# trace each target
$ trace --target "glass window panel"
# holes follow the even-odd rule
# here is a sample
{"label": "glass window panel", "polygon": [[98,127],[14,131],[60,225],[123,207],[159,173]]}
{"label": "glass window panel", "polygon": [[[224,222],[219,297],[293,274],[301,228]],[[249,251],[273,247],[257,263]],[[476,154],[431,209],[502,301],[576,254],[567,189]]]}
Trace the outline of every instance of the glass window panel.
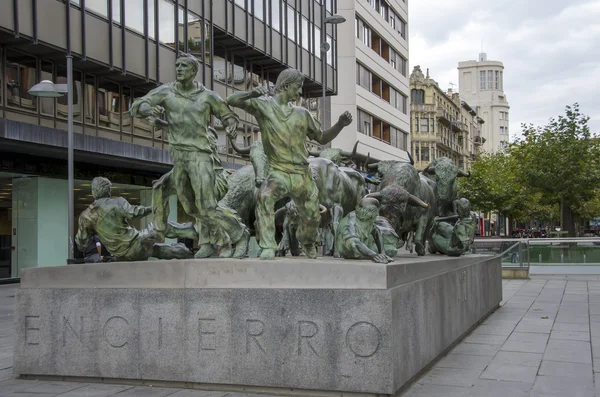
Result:
{"label": "glass window panel", "polygon": [[175,9],[174,4],[171,3],[165,0],[160,0],[159,5],[159,41],[175,49],[175,17],[174,13]]}
{"label": "glass window panel", "polygon": [[148,3],[148,28],[149,32],[148,37],[152,39],[155,39],[156,35],[155,34],[155,11],[154,2],[153,0],[149,0]]}
{"label": "glass window panel", "polygon": [[499,71],[495,71],[495,89],[499,89]]}
{"label": "glass window panel", "polygon": [[85,123],[93,125],[96,125],[96,99],[95,78],[94,76],[86,75],[85,78],[85,112]]}
{"label": "glass window panel", "polygon": [[131,108],[132,100],[131,92],[131,88],[127,87],[123,87],[122,98],[122,102],[118,110],[122,115],[121,117],[122,121],[122,130],[125,132],[131,133],[132,129],[132,118],[131,114],[129,110]]}
{"label": "glass window panel", "polygon": [[487,73],[488,77],[488,84],[487,88],[490,89],[492,89],[493,79],[493,71],[489,70],[488,71]]}
{"label": "glass window panel", "polygon": [[[202,22],[199,16],[189,11],[188,12],[188,22],[187,20],[188,28],[188,41],[189,53],[193,54],[202,62]],[[204,34],[207,39],[208,37],[208,33],[206,30]],[[208,27],[205,24],[205,30]],[[209,46],[206,47],[208,50]]]}
{"label": "glass window panel", "polygon": [[120,129],[120,115],[119,111],[120,101],[119,88],[118,84],[105,80],[99,80],[98,85],[97,99],[98,107],[98,125],[101,127],[118,130]]}
{"label": "glass window panel", "polygon": [[[39,98],[40,108],[40,113],[54,117],[54,98],[46,98],[43,97]],[[53,65],[51,62],[43,61],[41,63],[41,76],[40,80],[47,80],[54,81],[53,70]]]}
{"label": "glass window panel", "polygon": [[333,41],[332,37],[328,35],[327,38],[327,43],[329,44],[330,48],[330,49],[327,53],[327,64],[331,66],[333,66],[333,55],[335,52],[334,44]]}
{"label": "glass window panel", "polygon": [[112,3],[113,21],[117,23],[121,23],[120,0],[112,0],[111,3]]}
{"label": "glass window panel", "polygon": [[301,31],[302,47],[307,50],[311,49],[310,48],[309,43],[309,23],[307,18],[303,17],[301,17]]}
{"label": "glass window panel", "polygon": [[[133,126],[133,134],[138,136],[149,137],[153,137],[153,129],[149,122],[144,118],[140,118],[134,117],[131,119]],[[142,92],[138,90],[134,90],[134,94],[136,98],[143,97],[147,92]]]}
{"label": "glass window panel", "polygon": [[87,9],[102,16],[107,17],[108,16],[107,1],[105,0],[87,0],[85,4],[86,9]]}
{"label": "glass window panel", "polygon": [[245,8],[245,0],[235,0],[235,4],[239,5],[240,7]]}
{"label": "glass window panel", "polygon": [[271,0],[271,24],[273,28],[277,31],[280,31],[280,0]]}
{"label": "glass window panel", "polygon": [[288,5],[287,10],[287,32],[288,38],[294,41],[297,39],[296,17],[296,13],[294,9]]}
{"label": "glass window panel", "polygon": [[253,0],[254,10],[254,16],[261,21],[264,20],[264,0]]}
{"label": "glass window panel", "polygon": [[332,5],[333,0],[325,0],[326,2],[326,11],[330,13],[334,12],[333,11],[333,3]]}
{"label": "glass window panel", "polygon": [[31,111],[37,111],[37,102],[36,98],[28,94],[29,89],[38,82],[36,70],[36,58],[10,51],[7,51],[6,62],[6,75],[5,79],[7,88],[7,105],[22,108],[20,109]]}
{"label": "glass window panel", "polygon": [[321,44],[321,29],[315,26],[315,30],[314,28],[315,35],[313,49],[313,53],[318,57],[316,58],[321,58],[321,52],[320,48]]}
{"label": "glass window panel", "polygon": [[[81,81],[81,73],[77,71],[73,71],[73,120],[77,121],[81,121],[82,117],[82,91],[83,89]],[[67,95],[65,95],[56,99],[56,117],[67,119],[68,115],[68,100]],[[61,65],[57,65],[57,73],[56,84],[68,84],[66,67]]]}
{"label": "glass window panel", "polygon": [[480,71],[480,89],[485,89],[486,85],[486,72],[484,71]]}
{"label": "glass window panel", "polygon": [[184,8],[180,6],[178,12],[178,18],[177,22],[178,26],[178,30],[179,50],[181,51],[185,51],[185,44],[186,38],[184,37],[185,35],[185,13]]}
{"label": "glass window panel", "polygon": [[[143,34],[144,30],[144,15],[143,10],[144,4],[144,0],[125,0],[125,11],[126,15],[125,22],[126,26],[131,29]],[[153,3],[153,0],[149,1]]]}

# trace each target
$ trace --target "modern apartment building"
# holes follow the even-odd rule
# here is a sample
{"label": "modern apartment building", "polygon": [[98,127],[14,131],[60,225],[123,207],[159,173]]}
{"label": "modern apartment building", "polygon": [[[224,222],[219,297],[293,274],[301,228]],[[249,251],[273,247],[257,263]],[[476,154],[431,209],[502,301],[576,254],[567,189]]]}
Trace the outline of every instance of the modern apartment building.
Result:
{"label": "modern apartment building", "polygon": [[410,76],[411,100],[411,153],[417,169],[422,170],[432,161],[439,157],[449,157],[460,169],[469,170],[479,151],[484,141],[481,135],[481,130],[484,123],[472,106],[461,99],[458,93],[454,93],[449,89],[447,93],[441,89],[436,81],[429,76],[429,69],[425,76],[419,66],[415,66]]}
{"label": "modern apartment building", "polygon": [[[115,187],[113,194],[125,197],[133,204],[150,205],[150,183],[171,168],[167,135],[164,131],[130,115],[128,110],[134,98],[142,96],[158,85],[175,80],[174,65],[179,52],[192,53],[202,63],[196,80],[224,97],[237,90],[249,90],[258,85],[273,86],[278,73],[288,67],[298,68],[305,76],[304,100],[319,119],[322,66],[326,67],[327,95],[334,95],[338,88],[336,48],[338,35],[334,24],[321,29],[322,18],[337,11],[336,0],[70,0],[5,0],[0,18],[0,279],[19,277],[20,270],[29,267],[63,265],[68,255],[67,216],[67,98],[37,98],[28,94],[29,88],[42,80],[66,83],[66,55],[73,56],[74,78],[75,219],[91,201],[90,180],[102,174],[112,180]],[[258,129],[253,118],[240,111],[238,145],[248,144],[256,137]],[[225,167],[235,168],[246,163],[230,151],[226,140],[220,131],[219,147]],[[320,47],[325,39],[332,48],[322,61]],[[171,211],[174,218],[185,219],[181,211]],[[144,227],[144,223],[132,222],[133,226]]]}
{"label": "modern apartment building", "polygon": [[484,151],[493,152],[505,148],[509,141],[509,111],[510,107],[504,89],[503,62],[487,60],[487,53],[480,53],[478,61],[472,60],[458,63],[459,81],[459,90],[461,98],[469,103],[485,121],[482,136],[486,140],[483,146]]}
{"label": "modern apartment building", "polygon": [[332,119],[347,110],[353,115],[354,121],[332,142],[332,146],[350,150],[356,141],[359,141],[358,152],[363,155],[370,154],[373,159],[407,159],[407,151],[410,147],[409,105],[408,100],[409,84],[407,72],[408,62],[408,23],[407,4],[404,0],[347,0],[338,2],[338,12],[349,21],[338,26],[338,60],[337,68],[340,78],[337,96],[331,98]]}

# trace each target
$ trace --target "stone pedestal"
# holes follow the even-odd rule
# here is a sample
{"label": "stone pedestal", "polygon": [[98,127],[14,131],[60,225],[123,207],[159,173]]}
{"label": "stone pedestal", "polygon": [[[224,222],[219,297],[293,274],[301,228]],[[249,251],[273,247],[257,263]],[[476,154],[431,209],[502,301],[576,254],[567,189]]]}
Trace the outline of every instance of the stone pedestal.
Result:
{"label": "stone pedestal", "polygon": [[399,256],[393,264],[382,265],[364,261],[285,259],[275,261],[245,260],[160,261],[83,265],[30,269],[23,272],[21,288],[17,293],[14,371],[18,374],[111,378],[346,392],[393,394],[488,314],[498,306],[502,293],[500,259],[474,255],[453,258],[437,256]]}

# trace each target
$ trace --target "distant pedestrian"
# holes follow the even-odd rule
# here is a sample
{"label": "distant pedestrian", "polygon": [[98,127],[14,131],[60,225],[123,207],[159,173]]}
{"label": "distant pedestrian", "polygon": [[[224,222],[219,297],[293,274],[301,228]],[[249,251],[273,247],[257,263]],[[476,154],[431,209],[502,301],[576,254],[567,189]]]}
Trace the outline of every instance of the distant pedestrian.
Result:
{"label": "distant pedestrian", "polygon": [[102,262],[103,258],[102,253],[102,245],[97,235],[94,235],[90,240],[84,250],[84,263],[98,263]]}

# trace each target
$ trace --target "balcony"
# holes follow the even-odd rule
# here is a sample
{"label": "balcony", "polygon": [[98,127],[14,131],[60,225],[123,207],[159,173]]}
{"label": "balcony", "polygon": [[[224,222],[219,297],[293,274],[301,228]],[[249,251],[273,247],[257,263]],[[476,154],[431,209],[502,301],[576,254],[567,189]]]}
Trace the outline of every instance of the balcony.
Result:
{"label": "balcony", "polygon": [[455,120],[457,121],[451,121],[451,126],[453,131],[460,132],[463,128],[463,123],[460,121]]}
{"label": "balcony", "polygon": [[435,113],[436,109],[435,105],[429,104],[418,104],[420,105],[415,104],[411,104],[410,107],[411,112],[426,112]]}
{"label": "balcony", "polygon": [[445,123],[449,126],[451,126],[451,117],[449,113],[442,107],[438,107],[437,110],[437,116],[440,120],[441,121]]}
{"label": "balcony", "polygon": [[475,136],[474,139],[474,144],[479,146],[485,143],[486,141],[486,139],[480,136]]}

